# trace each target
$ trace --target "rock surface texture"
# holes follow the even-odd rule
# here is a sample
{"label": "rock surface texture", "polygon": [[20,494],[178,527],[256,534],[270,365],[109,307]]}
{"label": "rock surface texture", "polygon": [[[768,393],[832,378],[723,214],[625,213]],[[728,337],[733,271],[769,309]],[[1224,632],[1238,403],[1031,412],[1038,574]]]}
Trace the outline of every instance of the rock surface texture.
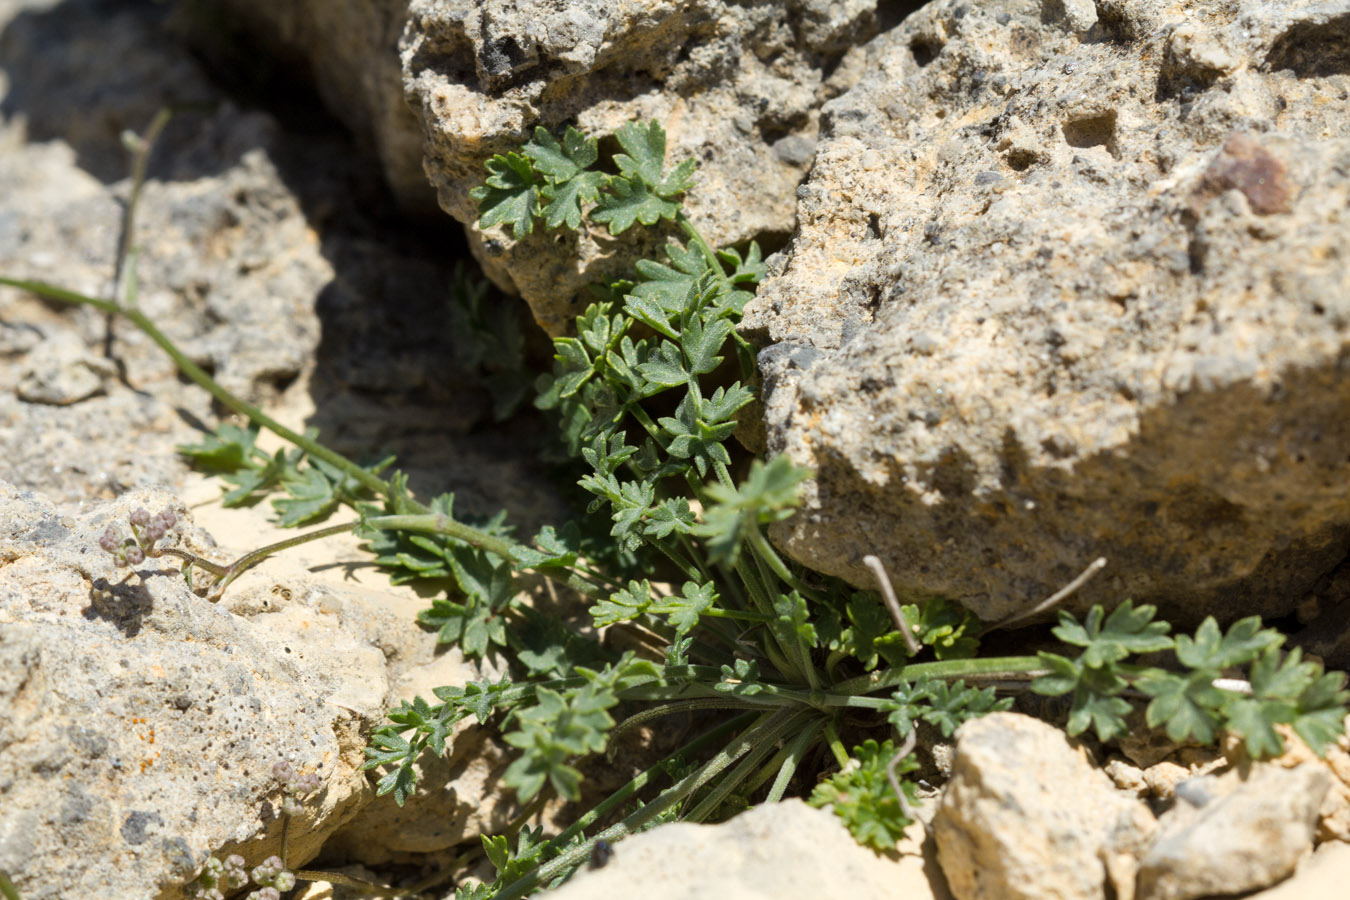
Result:
{"label": "rock surface texture", "polygon": [[1241,893],[1274,884],[1291,874],[1312,847],[1320,807],[1333,779],[1325,767],[1312,762],[1289,770],[1273,764],[1258,764],[1245,775],[1237,771],[1194,779],[1178,784],[1176,805],[1159,819],[1157,837],[1139,861],[1137,900],[1193,900],[1211,895]]}
{"label": "rock surface texture", "polygon": [[875,0],[775,0],[768,2],[636,0],[632,2],[539,0],[412,0],[401,54],[408,99],[426,133],[426,170],[443,209],[468,226],[476,253],[493,279],[525,297],[544,329],[560,334],[584,308],[586,284],[627,275],[638,254],[656,252],[663,240],[652,236],[618,240],[599,234],[532,235],[517,243],[499,229],[479,233],[477,207],[468,192],[484,181],[483,163],[491,154],[519,149],[538,124],[557,132],[568,123],[601,138],[632,120],[659,119],[668,133],[668,159],[698,159],[698,188],[688,196],[685,209],[709,241],[718,246],[764,235],[785,237],[794,227],[794,193],[814,153],[820,104],[856,80],[861,53],[849,51],[891,21]]}
{"label": "rock surface texture", "polygon": [[1117,896],[1128,896],[1134,885],[1136,854],[1146,845],[1156,823],[1145,805],[1114,788],[1108,778],[1068,745],[1063,732],[1038,720],[1012,713],[996,713],[967,723],[958,730],[952,777],[944,792],[932,824],[939,860],[956,900],[1105,900],[1109,883]]}
{"label": "rock surface texture", "polygon": [[[38,301],[20,291],[0,287],[0,862],[26,898],[100,896],[177,900],[207,854],[241,853],[253,865],[278,849],[280,826],[272,764],[283,759],[320,776],[326,787],[290,832],[291,863],[304,864],[328,839],[386,825],[361,764],[367,735],[395,700],[456,676],[414,617],[427,601],[374,575],[355,537],[304,545],[244,573],[217,606],[187,592],[174,560],[150,560],[134,574],[116,570],[96,542],[103,527],[137,506],[174,509],[194,550],[220,562],[284,537],[267,522],[271,507],[222,510],[220,481],[194,477],[174,450],[219,421],[208,394],[179,378],[170,359],[134,328],[119,323],[109,335],[102,313]],[[456,490],[458,510],[490,515],[506,504],[524,527],[563,518],[554,490],[531,463],[530,423],[515,434],[490,428],[492,401],[477,374],[459,368],[448,299],[454,271],[443,238],[395,219],[393,203],[340,129],[308,116],[299,132],[285,110],[240,109],[165,32],[166,4],[93,0],[0,0],[0,272],[106,297],[111,287],[130,164],[119,134],[143,129],[166,102],[205,101],[173,119],[156,145],[138,210],[139,308],[223,383],[299,430],[311,424],[353,456],[392,448],[421,496]],[[459,782],[453,800],[476,815],[441,824],[440,849],[477,838],[463,829],[497,828],[517,812],[488,776]],[[502,753],[468,734],[453,745],[460,760]],[[396,848],[422,838],[424,834],[384,836]],[[424,791],[446,792],[432,772]]]}
{"label": "rock surface texture", "polygon": [[313,858],[327,837],[353,815],[372,790],[361,770],[364,729],[381,715],[387,688],[383,655],[338,626],[336,619],[294,608],[276,610],[249,622],[192,595],[171,560],[147,560],[134,574],[118,570],[97,544],[100,533],[136,508],[171,509],[186,526],[187,511],[164,491],[135,491],[73,518],[33,495],[0,482],[0,799],[0,867],[11,873],[29,900],[70,896],[177,897],[209,853],[241,849],[252,866],[277,850],[282,832],[272,768],[280,760],[320,777],[323,791],[292,827],[290,847],[296,863]]}
{"label": "rock surface texture", "polygon": [[1349,464],[1350,322],[1350,219],[1350,2],[1166,1],[1077,3],[1012,0],[974,4],[933,2],[867,46],[863,80],[825,107],[815,166],[797,196],[800,228],[747,312],[743,331],[760,342],[769,447],[816,471],[803,511],[779,526],[775,538],[807,566],[870,585],[861,556],[877,553],[905,591],[956,596],[987,621],[1027,609],[1103,555],[1110,567],[1069,601],[1076,609],[1129,597],[1158,603],[1171,618],[1287,613],[1345,554],[1350,534]]}
{"label": "rock surface texture", "polygon": [[831,812],[811,808],[798,799],[753,808],[720,825],[669,824],[635,836],[617,845],[608,864],[577,872],[571,882],[545,896],[559,900],[587,900],[604,897],[641,897],[645,900],[702,900],[713,897],[729,900],[798,900],[844,896],[857,900],[951,900],[939,876],[930,881],[928,870],[936,868],[922,850],[911,846],[897,859],[885,858],[859,846]]}

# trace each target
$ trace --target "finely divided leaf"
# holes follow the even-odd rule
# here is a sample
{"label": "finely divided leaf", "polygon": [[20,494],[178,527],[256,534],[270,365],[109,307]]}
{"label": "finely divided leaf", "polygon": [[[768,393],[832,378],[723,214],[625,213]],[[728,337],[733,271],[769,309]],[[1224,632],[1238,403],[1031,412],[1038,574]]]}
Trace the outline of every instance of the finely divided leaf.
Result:
{"label": "finely divided leaf", "polygon": [[1151,729],[1165,725],[1168,738],[1177,742],[1192,739],[1208,745],[1214,741],[1219,725],[1219,713],[1227,699],[1223,692],[1213,687],[1213,674],[1203,671],[1182,676],[1160,670],[1149,670],[1135,683],[1138,688],[1153,697],[1146,711],[1146,720]]}
{"label": "finely divided leaf", "polygon": [[189,458],[194,466],[212,473],[231,473],[251,465],[254,455],[254,447],[259,431],[255,425],[244,429],[229,423],[223,423],[217,427],[215,434],[206,434],[200,443],[180,445],[176,448],[179,454]]}
{"label": "finely divided leaf", "polygon": [[[816,786],[808,802],[814,807],[832,806],[834,812],[849,829],[857,841],[880,852],[893,852],[905,829],[912,822],[906,815],[886,773],[897,749],[889,739],[880,745],[874,740],[866,740],[863,745],[854,747],[851,763],[827,780]],[[912,754],[905,757],[895,768],[900,777],[920,767]],[[901,789],[911,807],[917,805],[917,791],[912,782],[901,781]]]}
{"label": "finely divided leaf", "polygon": [[652,613],[666,616],[676,628],[676,637],[682,637],[690,632],[698,622],[699,616],[713,605],[717,598],[712,581],[701,585],[691,582],[685,582],[682,595],[666,597],[651,605],[648,611]]}
{"label": "finely divided leaf", "polygon": [[651,584],[647,581],[629,581],[627,587],[611,595],[609,599],[599,601],[592,606],[590,611],[596,626],[606,626],[617,622],[635,619],[645,613],[652,604]]}

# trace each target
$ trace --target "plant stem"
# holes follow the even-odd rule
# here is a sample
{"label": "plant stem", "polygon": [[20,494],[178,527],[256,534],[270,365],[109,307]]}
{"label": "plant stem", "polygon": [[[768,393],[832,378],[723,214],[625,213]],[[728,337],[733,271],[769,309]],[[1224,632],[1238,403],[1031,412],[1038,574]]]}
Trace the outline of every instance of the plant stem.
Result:
{"label": "plant stem", "polygon": [[217,581],[210,587],[209,596],[217,601],[230,583],[249,569],[278,552],[309,542],[352,530],[358,523],[353,522],[345,524],[325,527],[274,543],[250,552],[224,567],[209,560],[175,548],[164,548],[158,553],[186,560],[189,567],[196,566],[217,577]]}
{"label": "plant stem", "polygon": [[636,831],[709,782],[733,763],[752,749],[761,737],[766,725],[777,714],[767,713],[762,715],[736,739],[697,770],[664,792],[657,798],[620,822],[519,879],[495,895],[494,900],[518,900],[541,884],[547,884],[554,878],[570,870],[588,858],[596,842],[600,840],[615,841]]}
{"label": "plant stem", "polygon": [[128,140],[132,154],[131,190],[123,216],[115,263],[114,280],[114,297],[130,299],[128,276],[135,277],[126,264],[132,253],[136,216],[147,173],[149,158],[154,145],[174,114],[173,110],[162,106],[155,114],[143,135],[136,135]]}
{"label": "plant stem", "polygon": [[628,717],[612,729],[608,737],[610,747],[622,735],[636,727],[664,716],[693,711],[715,709],[745,709],[746,704],[733,699],[713,697],[701,699],[676,700],[643,710]]}
{"label": "plant stem", "polygon": [[676,223],[685,233],[704,258],[709,268],[716,273],[720,281],[730,289],[731,282],[714,250],[682,210],[676,214]]}
{"label": "plant stem", "polygon": [[663,773],[665,767],[698,752],[720,740],[753,719],[756,713],[743,713],[707,731],[645,770],[580,818],[560,834],[549,842],[549,847],[562,847],[595,822],[636,795]]}
{"label": "plant stem", "polygon": [[376,530],[396,530],[438,534],[446,536],[494,554],[514,563],[518,561],[518,544],[471,527],[453,519],[443,513],[421,513],[377,516],[366,518],[360,525]]}
{"label": "plant stem", "polygon": [[772,803],[780,801],[806,750],[824,727],[825,720],[817,716],[810,724],[791,739],[744,789],[751,796],[776,769],[777,773],[774,782],[765,798],[765,802]]}
{"label": "plant stem", "polygon": [[993,657],[995,658],[951,660],[912,664],[899,668],[874,672],[832,685],[829,690],[833,694],[861,695],[898,686],[901,682],[927,678],[981,680],[997,680],[1003,678],[1025,679],[1047,673],[1045,665],[1036,657]]}
{"label": "plant stem", "polygon": [[21,900],[21,896],[7,874],[4,870],[0,870],[0,894],[7,900]]}
{"label": "plant stem", "polygon": [[835,721],[832,717],[825,725],[827,743],[838,765],[842,768],[848,763],[849,757],[836,728]]}
{"label": "plant stem", "polygon": [[808,599],[815,601],[820,600],[820,594],[808,586],[793,574],[765,537],[759,527],[756,525],[748,531],[749,542],[755,552],[777,577]]}
{"label": "plant stem", "polygon": [[750,752],[702,799],[682,819],[695,822],[702,822],[716,812],[732,791],[754,772],[769,755],[774,752],[777,742],[796,726],[801,725],[809,713],[784,709],[775,714],[776,722],[769,720]]}
{"label": "plant stem", "polygon": [[126,307],[113,301],[94,298],[41,282],[0,277],[0,284],[26,290],[48,300],[91,306],[106,313],[125,317],[144,333],[171,358],[182,373],[201,387],[224,406],[256,423],[303,450],[311,456],[329,463],[369,489],[383,496],[389,496],[391,485],[314,440],[290,429],[273,419],[256,406],[236,397],[221,386],[207,373],[187,356],[145,315],[137,309]]}

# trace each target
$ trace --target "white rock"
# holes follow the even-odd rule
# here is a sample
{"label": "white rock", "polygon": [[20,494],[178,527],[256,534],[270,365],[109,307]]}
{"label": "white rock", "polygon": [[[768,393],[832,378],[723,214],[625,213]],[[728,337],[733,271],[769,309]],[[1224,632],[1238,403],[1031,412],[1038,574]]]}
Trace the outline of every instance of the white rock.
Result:
{"label": "white rock", "polygon": [[1140,900],[1190,900],[1215,894],[1238,893],[1265,887],[1290,875],[1313,845],[1319,810],[1333,779],[1326,768],[1310,763],[1289,770],[1273,764],[1257,764],[1245,773],[1238,769],[1225,774],[1194,779],[1176,786],[1177,804],[1160,819],[1157,838],[1140,861],[1137,894]]}
{"label": "white rock", "polygon": [[1062,731],[1038,720],[1014,713],[998,713],[967,723],[958,730],[952,778],[946,788],[933,823],[939,861],[957,900],[1103,900],[1110,880],[1118,897],[1129,898],[1133,884],[1133,853],[1145,843],[1154,826],[1153,817],[1142,803],[1114,789],[1109,779],[1069,745]]}
{"label": "white rock", "polygon": [[[568,884],[546,895],[551,900],[593,900],[597,898],[640,897],[644,900],[816,900],[841,896],[854,900],[950,900],[931,857],[931,840],[922,851],[912,844],[895,859],[880,856],[858,845],[832,812],[809,807],[798,799],[756,807],[720,825],[668,824],[616,844],[611,859],[604,868],[580,870]],[[936,882],[931,884],[926,872],[936,873]]]}

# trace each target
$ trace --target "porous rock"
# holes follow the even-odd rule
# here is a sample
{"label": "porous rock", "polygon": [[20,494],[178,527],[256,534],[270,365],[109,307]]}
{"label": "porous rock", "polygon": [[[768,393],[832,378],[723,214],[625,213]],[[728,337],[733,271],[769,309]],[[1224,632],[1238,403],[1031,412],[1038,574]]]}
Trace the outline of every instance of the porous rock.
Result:
{"label": "porous rock", "polygon": [[799,230],[746,311],[743,332],[760,342],[769,448],[815,470],[802,511],[775,528],[774,537],[793,557],[816,569],[870,585],[862,555],[878,554],[904,592],[954,596],[987,621],[1023,611],[1062,586],[1099,555],[1110,567],[1068,600],[1073,611],[1129,597],[1156,602],[1174,619],[1288,613],[1343,556],[1350,524],[1347,402],[1350,269],[1345,264],[1350,154],[1350,3],[1147,0],[1090,4],[1001,0],[988,3],[933,2],[868,45],[864,79],[825,107],[816,164],[798,194]]}
{"label": "porous rock", "polygon": [[[115,571],[96,543],[102,527],[138,504],[178,512],[184,545],[219,562],[296,533],[270,524],[270,505],[223,511],[220,482],[193,476],[175,450],[219,421],[205,390],[181,380],[165,353],[124,321],[109,330],[97,310],[46,303],[15,289],[0,288],[0,480],[5,481],[0,545],[0,711],[0,868],[17,878],[24,897],[111,896],[175,900],[207,854],[242,853],[252,865],[280,849],[272,763],[286,757],[302,771],[316,765],[326,788],[290,829],[290,863],[302,864],[341,826],[359,830],[372,792],[360,749],[393,700],[390,684],[436,664],[435,637],[414,622],[426,599],[378,577],[352,534],[293,549],[245,573],[215,606],[186,592],[175,561],[151,560],[134,575]],[[119,133],[143,130],[159,107],[178,101],[206,101],[209,109],[181,111],[157,142],[138,216],[139,307],[170,337],[226,384],[296,429],[320,425],[327,442],[355,455],[392,446],[420,497],[456,489],[456,511],[488,515],[507,505],[523,529],[563,518],[555,488],[533,466],[528,421],[517,432],[483,427],[491,407],[478,375],[454,364],[458,340],[445,309],[453,264],[441,244],[397,223],[387,198],[340,131],[289,131],[289,118],[233,105],[164,29],[167,4],[82,0],[0,0],[0,271],[105,297],[109,292],[130,163]],[[466,807],[486,808],[497,784],[457,793]],[[100,376],[91,395],[68,377],[79,367]],[[187,496],[206,528],[190,526],[181,498]]]}
{"label": "porous rock", "polygon": [[958,730],[952,777],[945,789],[932,824],[939,861],[956,900],[1037,900],[1051,896],[1063,900],[1105,900],[1109,883],[1118,897],[1129,897],[1134,881],[1134,855],[1145,845],[1155,823],[1149,809],[1129,795],[1116,790],[1107,777],[1069,746],[1063,732],[1039,720],[1013,713],[996,713],[967,723]]}
{"label": "porous rock", "polygon": [[407,98],[426,134],[425,168],[443,209],[468,226],[475,252],[494,281],[523,295],[546,331],[560,334],[583,309],[586,285],[629,274],[634,260],[659,251],[665,237],[641,228],[617,239],[591,233],[535,234],[517,242],[501,230],[479,231],[477,205],[468,193],[485,179],[484,161],[494,153],[518,150],[538,124],[557,132],[568,123],[603,139],[628,121],[658,119],[668,134],[668,160],[698,159],[697,188],[686,197],[686,212],[713,245],[722,245],[765,235],[784,236],[794,227],[793,192],[808,167],[817,131],[819,105],[857,77],[857,68],[844,63],[850,47],[876,33],[886,18],[873,0],[776,0],[759,4],[721,0],[608,2],[413,0],[401,50]]}
{"label": "porous rock", "polygon": [[1140,859],[1136,896],[1141,900],[1187,900],[1219,894],[1240,893],[1268,886],[1292,874],[1303,857],[1312,849],[1319,809],[1333,779],[1324,767],[1311,763],[1290,769],[1271,764],[1258,764],[1246,770],[1192,779],[1177,786],[1175,806],[1159,818],[1156,838]]}
{"label": "porous rock", "polygon": [[136,491],[69,517],[41,498],[0,482],[0,669],[0,861],[27,899],[95,895],[175,899],[209,854],[239,849],[251,866],[277,851],[281,837],[280,794],[271,768],[281,760],[320,776],[322,791],[291,826],[289,848],[293,866],[305,863],[372,792],[361,770],[363,733],[384,710],[384,656],[318,616],[283,615],[250,623],[191,593],[170,558],[148,559],[133,572],[117,569],[97,541],[107,525],[124,528],[128,513],[138,507],[175,512],[183,530],[190,527],[186,508],[167,491]]}
{"label": "porous rock", "polygon": [[846,895],[857,900],[880,900],[904,896],[910,900],[951,900],[931,857],[931,846],[906,846],[904,853],[893,859],[860,847],[831,811],[815,809],[796,799],[755,807],[719,825],[680,823],[663,825],[615,844],[608,863],[579,871],[569,883],[547,895],[558,900],[582,900],[586,898],[638,896],[652,900],[697,900],[712,897],[740,900],[792,900]]}
{"label": "porous rock", "polygon": [[[512,792],[500,790],[503,773],[514,757],[506,748],[491,740],[488,730],[474,720],[457,722],[446,741],[447,753],[443,758],[427,752],[414,764],[419,784],[401,806],[390,794],[375,799],[351,826],[338,832],[326,848],[344,858],[372,865],[404,862],[449,864],[474,835],[501,833],[521,811]],[[505,674],[468,662],[456,647],[420,666],[407,670],[395,685],[395,699],[411,701],[418,696],[435,703],[433,689],[444,685],[459,686],[472,681],[495,680]],[[559,805],[555,802],[548,811],[557,814]]]}

